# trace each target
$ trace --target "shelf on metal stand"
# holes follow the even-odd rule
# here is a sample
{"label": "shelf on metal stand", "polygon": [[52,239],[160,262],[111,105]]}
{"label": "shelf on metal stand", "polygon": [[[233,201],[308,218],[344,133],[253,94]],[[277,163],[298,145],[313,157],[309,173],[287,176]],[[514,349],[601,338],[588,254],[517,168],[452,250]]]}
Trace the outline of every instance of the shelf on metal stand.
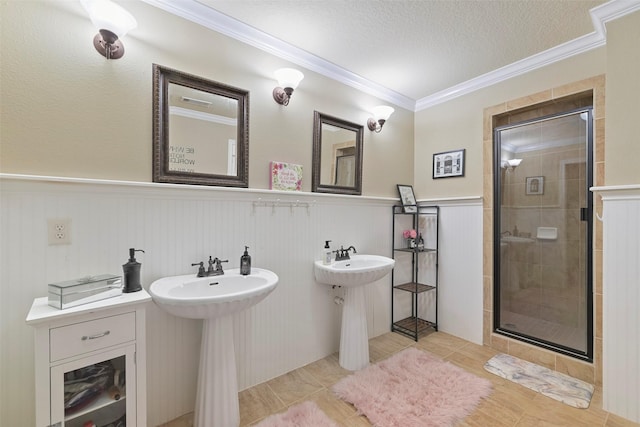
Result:
{"label": "shelf on metal stand", "polygon": [[[438,307],[438,292],[439,206],[417,204],[413,212],[407,212],[404,206],[393,206],[393,222],[392,226],[393,246],[392,251],[396,264],[392,274],[392,321],[391,330],[405,335],[417,341],[422,336],[433,329],[437,331]],[[400,234],[396,235],[398,217],[410,216],[410,221],[404,220],[405,223],[409,222],[412,229],[420,231],[420,235],[424,234],[429,247],[404,247]],[[396,292],[410,292],[411,308],[409,316],[396,321],[394,316],[396,312]],[[410,253],[411,269],[411,280],[400,281],[398,269],[402,268],[402,264],[398,262],[398,258],[405,256]],[[433,297],[433,312],[425,313],[420,311],[419,300],[420,295],[425,294]],[[433,257],[426,273],[432,274],[430,280],[420,280],[425,276],[424,267],[421,275],[420,270],[421,261],[421,257]],[[424,317],[432,317],[433,321],[422,318]],[[430,220],[424,220],[420,218],[430,218]],[[404,312],[408,311],[405,306]]]}

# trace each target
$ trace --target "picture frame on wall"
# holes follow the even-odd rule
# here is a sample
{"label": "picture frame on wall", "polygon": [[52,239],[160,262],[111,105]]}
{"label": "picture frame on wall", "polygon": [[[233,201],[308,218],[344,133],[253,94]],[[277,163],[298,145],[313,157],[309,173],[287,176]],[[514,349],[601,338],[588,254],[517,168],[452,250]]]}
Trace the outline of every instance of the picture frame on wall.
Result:
{"label": "picture frame on wall", "polygon": [[526,195],[544,195],[544,176],[534,176],[532,177],[526,177]]}
{"label": "picture frame on wall", "polygon": [[465,149],[455,150],[446,152],[436,153],[433,156],[433,179],[456,177],[463,177],[465,169]]}
{"label": "picture frame on wall", "polygon": [[413,189],[411,185],[404,185],[398,184],[397,186],[404,212],[407,213],[417,213],[417,204]]}

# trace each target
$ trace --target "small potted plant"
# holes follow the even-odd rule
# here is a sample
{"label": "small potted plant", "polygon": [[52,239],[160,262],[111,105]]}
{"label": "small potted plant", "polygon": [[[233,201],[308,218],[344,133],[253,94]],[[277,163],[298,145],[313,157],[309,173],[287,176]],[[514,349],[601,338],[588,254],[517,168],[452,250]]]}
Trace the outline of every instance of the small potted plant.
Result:
{"label": "small potted plant", "polygon": [[414,229],[403,230],[403,237],[407,240],[408,244],[408,248],[415,248],[416,246],[416,242],[415,240],[417,236],[416,230]]}

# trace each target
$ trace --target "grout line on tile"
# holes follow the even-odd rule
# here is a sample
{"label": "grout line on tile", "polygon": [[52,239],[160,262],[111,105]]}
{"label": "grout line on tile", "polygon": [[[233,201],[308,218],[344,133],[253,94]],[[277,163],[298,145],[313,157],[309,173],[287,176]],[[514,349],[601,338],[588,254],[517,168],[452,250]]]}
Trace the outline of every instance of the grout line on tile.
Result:
{"label": "grout line on tile", "polygon": [[273,393],[273,394],[280,403],[281,404],[281,408],[287,408],[287,406],[277,393],[275,392],[268,383],[265,383],[270,392]]}

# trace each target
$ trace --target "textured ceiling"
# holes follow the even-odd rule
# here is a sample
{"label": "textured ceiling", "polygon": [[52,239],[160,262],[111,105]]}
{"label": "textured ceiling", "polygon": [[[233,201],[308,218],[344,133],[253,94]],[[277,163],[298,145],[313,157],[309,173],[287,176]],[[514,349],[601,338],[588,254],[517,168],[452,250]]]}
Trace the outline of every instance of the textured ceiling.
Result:
{"label": "textured ceiling", "polygon": [[595,31],[588,10],[605,2],[596,0],[344,0],[197,0],[203,4],[314,55],[409,98],[417,100]]}

